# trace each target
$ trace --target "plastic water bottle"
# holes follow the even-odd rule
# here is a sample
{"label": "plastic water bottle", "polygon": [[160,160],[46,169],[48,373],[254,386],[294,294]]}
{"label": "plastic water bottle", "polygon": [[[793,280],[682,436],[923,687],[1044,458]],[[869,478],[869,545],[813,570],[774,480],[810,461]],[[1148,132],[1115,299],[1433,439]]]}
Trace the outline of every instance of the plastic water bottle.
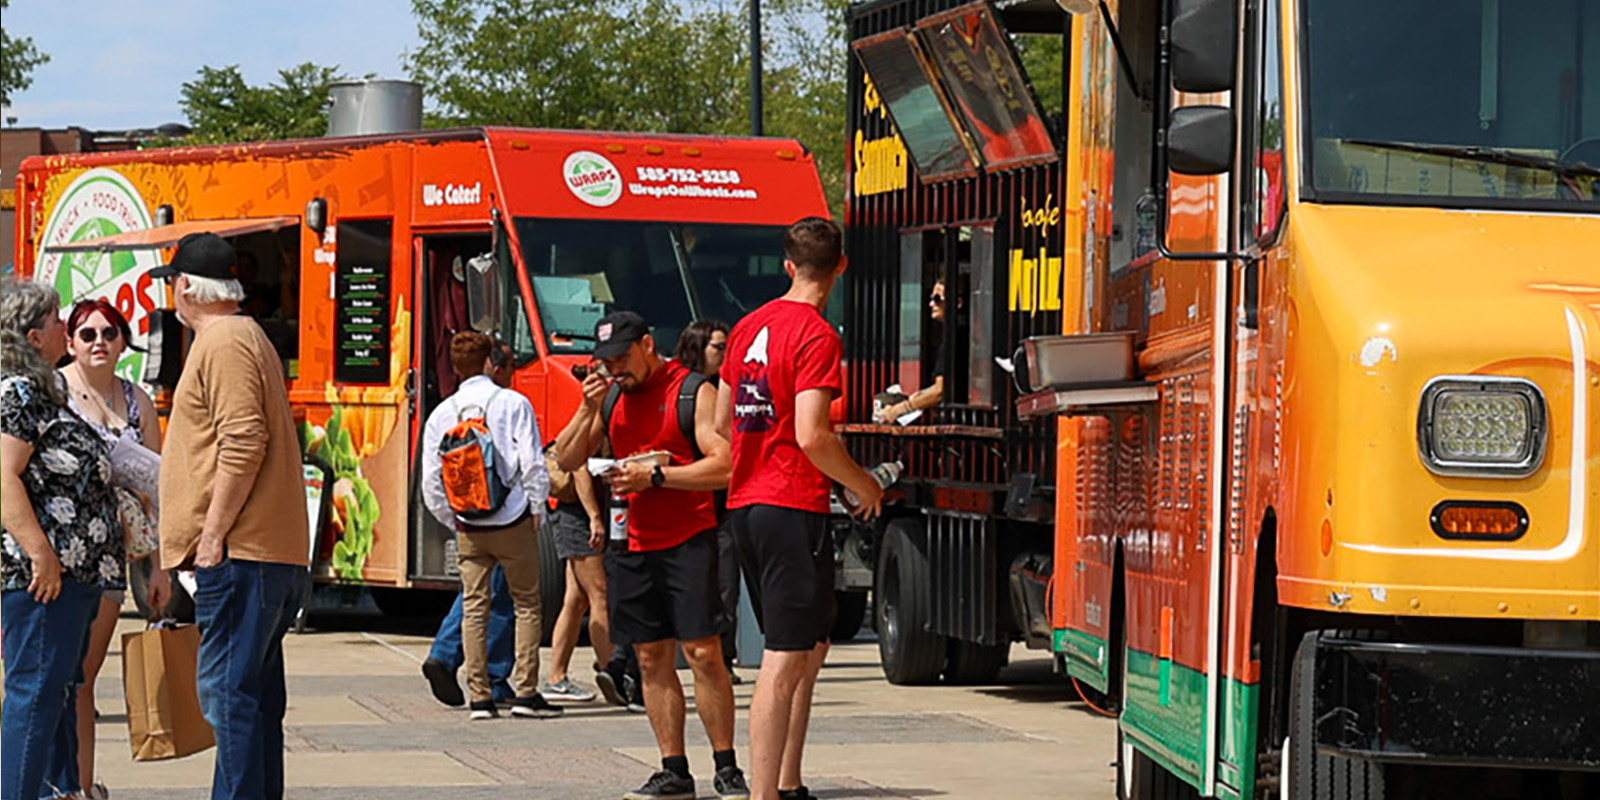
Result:
{"label": "plastic water bottle", "polygon": [[612,493],[609,506],[608,544],[611,551],[621,553],[628,551],[629,501],[625,498]]}
{"label": "plastic water bottle", "polygon": [[[893,485],[899,480],[904,468],[900,462],[884,462],[868,470],[869,474],[876,480],[881,488],[886,489]],[[842,503],[849,512],[853,514],[860,510],[861,502],[859,497],[847,487],[842,487],[841,498]]]}

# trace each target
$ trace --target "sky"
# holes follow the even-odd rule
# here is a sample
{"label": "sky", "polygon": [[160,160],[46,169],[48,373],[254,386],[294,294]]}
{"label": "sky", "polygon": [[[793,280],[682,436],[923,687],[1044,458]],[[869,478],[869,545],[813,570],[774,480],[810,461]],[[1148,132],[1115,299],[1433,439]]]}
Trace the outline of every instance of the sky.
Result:
{"label": "sky", "polygon": [[93,130],[118,131],[186,121],[178,103],[182,84],[195,78],[201,66],[239,65],[246,81],[255,86],[275,81],[278,71],[306,61],[337,66],[348,75],[405,78],[401,56],[419,42],[409,0],[91,0],[10,0],[3,22],[8,36],[32,38],[35,46],[53,60],[34,69],[32,86],[14,95],[3,116],[17,118],[17,126],[56,128],[77,126]]}

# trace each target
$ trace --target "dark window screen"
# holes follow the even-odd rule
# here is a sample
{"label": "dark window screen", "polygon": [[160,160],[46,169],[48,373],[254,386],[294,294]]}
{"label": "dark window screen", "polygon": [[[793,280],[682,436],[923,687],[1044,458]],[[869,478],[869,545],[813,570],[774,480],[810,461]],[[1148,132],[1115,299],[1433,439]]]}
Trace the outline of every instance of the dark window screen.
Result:
{"label": "dark window screen", "polygon": [[910,153],[919,173],[927,180],[972,173],[974,162],[945,108],[936,85],[926,70],[911,41],[902,31],[857,43],[856,53],[886,106]]}

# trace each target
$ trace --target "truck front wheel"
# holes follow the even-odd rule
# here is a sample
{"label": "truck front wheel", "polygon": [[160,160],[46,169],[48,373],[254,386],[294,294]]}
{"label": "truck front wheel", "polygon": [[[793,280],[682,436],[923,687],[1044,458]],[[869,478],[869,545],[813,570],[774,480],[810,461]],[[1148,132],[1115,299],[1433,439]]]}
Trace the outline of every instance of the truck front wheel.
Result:
{"label": "truck front wheel", "polygon": [[1381,763],[1321,754],[1316,749],[1313,732],[1313,700],[1316,640],[1319,632],[1313,631],[1306,634],[1299,643],[1291,668],[1288,728],[1290,737],[1283,748],[1287,754],[1283,781],[1290,791],[1284,796],[1300,800],[1382,800],[1387,794],[1385,766]]}
{"label": "truck front wheel", "polygon": [[947,643],[946,637],[927,631],[931,607],[931,574],[926,555],[920,546],[921,532],[911,520],[896,520],[889,523],[878,562],[875,581],[876,611],[880,658],[886,678],[895,685],[927,684],[937,680],[945,662]]}

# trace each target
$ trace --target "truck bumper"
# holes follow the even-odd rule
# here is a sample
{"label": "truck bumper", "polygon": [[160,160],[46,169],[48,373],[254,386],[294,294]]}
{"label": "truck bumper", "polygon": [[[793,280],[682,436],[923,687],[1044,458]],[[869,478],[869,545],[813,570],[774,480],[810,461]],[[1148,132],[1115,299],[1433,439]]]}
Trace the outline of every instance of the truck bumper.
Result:
{"label": "truck bumper", "polygon": [[1530,767],[1553,769],[1600,769],[1600,650],[1557,650],[1393,643],[1322,638],[1316,653],[1314,714],[1317,749],[1350,757],[1399,762]]}

